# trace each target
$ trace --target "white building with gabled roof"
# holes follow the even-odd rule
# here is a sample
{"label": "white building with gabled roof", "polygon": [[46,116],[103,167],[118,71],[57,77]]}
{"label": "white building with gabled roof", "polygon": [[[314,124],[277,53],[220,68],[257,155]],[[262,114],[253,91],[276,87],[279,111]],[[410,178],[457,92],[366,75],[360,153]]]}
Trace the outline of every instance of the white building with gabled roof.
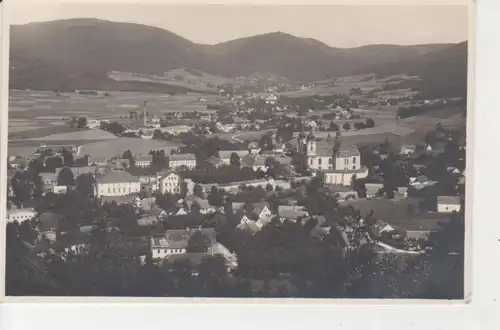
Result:
{"label": "white building with gabled roof", "polygon": [[107,196],[126,196],[134,194],[139,193],[141,189],[141,185],[138,178],[124,171],[111,171],[96,180],[96,197]]}

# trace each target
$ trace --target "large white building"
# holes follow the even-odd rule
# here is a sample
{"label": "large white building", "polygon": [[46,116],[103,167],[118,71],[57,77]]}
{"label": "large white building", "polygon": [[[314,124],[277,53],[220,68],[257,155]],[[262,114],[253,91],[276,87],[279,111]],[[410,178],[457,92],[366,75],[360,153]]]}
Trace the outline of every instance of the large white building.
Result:
{"label": "large white building", "polygon": [[182,182],[183,182],[182,178],[177,174],[173,172],[168,172],[160,177],[158,181],[159,181],[159,189],[162,194],[168,193],[171,194],[179,194],[181,191]]}
{"label": "large white building", "polygon": [[351,184],[353,178],[361,179],[368,177],[368,169],[361,165],[361,158],[357,146],[344,144],[343,145],[339,131],[336,137],[333,141],[321,141],[317,142],[312,132],[306,137],[302,132],[299,136],[298,147],[305,153],[307,160],[307,165],[311,170],[323,173],[324,177],[325,183],[330,184],[347,186]]}
{"label": "large white building", "polygon": [[195,168],[197,164],[196,162],[196,158],[194,154],[173,154],[169,156],[169,165],[170,169],[174,169],[178,168],[182,166],[185,166],[190,169]]}
{"label": "large white building", "polygon": [[102,177],[97,180],[96,187],[96,197],[107,196],[127,196],[132,194],[139,193],[141,189],[141,185],[139,179],[124,171],[110,171]]}

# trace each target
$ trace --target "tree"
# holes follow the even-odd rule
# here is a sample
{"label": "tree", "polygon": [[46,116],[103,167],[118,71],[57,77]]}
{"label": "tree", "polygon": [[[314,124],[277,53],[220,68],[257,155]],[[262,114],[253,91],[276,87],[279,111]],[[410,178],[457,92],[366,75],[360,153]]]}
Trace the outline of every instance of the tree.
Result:
{"label": "tree", "polygon": [[360,122],[355,122],[357,123],[354,123],[353,127],[358,130],[365,128],[365,124]]}
{"label": "tree", "polygon": [[133,156],[130,150],[127,150],[123,153],[122,158],[125,159],[126,159],[130,161],[131,162],[132,162],[134,157]]}
{"label": "tree", "polygon": [[87,124],[87,118],[85,117],[79,117],[77,123],[77,128],[84,129],[82,128],[86,128]]}
{"label": "tree", "polygon": [[200,198],[205,198],[204,194],[203,189],[200,184],[195,184],[193,188],[193,195]]}
{"label": "tree", "polygon": [[329,126],[329,130],[332,131],[339,131],[339,126],[333,121],[331,121]]}
{"label": "tree", "polygon": [[159,129],[155,129],[153,133],[153,139],[162,139],[162,133]]}
{"label": "tree", "polygon": [[268,134],[264,134],[261,138],[259,142],[259,148],[262,150],[270,150],[273,148],[273,144],[271,138],[272,137]]}
{"label": "tree", "polygon": [[343,127],[344,130],[350,130],[351,127],[349,123],[347,122],[345,123],[344,123],[342,127]]}
{"label": "tree", "polygon": [[223,196],[219,189],[216,188],[218,187],[212,186],[207,198],[210,205],[215,206],[221,207],[223,204]]}
{"label": "tree", "polygon": [[75,128],[77,127],[77,118],[73,116],[70,121],[70,127]]}
{"label": "tree", "polygon": [[76,188],[82,195],[87,196],[93,196],[95,192],[94,185],[95,185],[95,181],[94,177],[90,174],[82,174],[77,177],[76,182]]}
{"label": "tree", "polygon": [[73,173],[70,168],[66,167],[65,167],[58,173],[57,184],[60,186],[71,186],[75,184],[75,181]]}
{"label": "tree", "polygon": [[74,163],[74,158],[73,153],[66,148],[63,148],[62,150],[63,162],[65,166],[72,166]]}
{"label": "tree", "polygon": [[230,164],[234,166],[240,166],[240,158],[238,154],[234,152],[230,154]]}
{"label": "tree", "polygon": [[366,127],[370,128],[375,126],[375,122],[374,121],[372,118],[367,118],[366,121]]}
{"label": "tree", "polygon": [[63,160],[61,157],[55,156],[54,157],[50,157],[45,160],[45,167],[47,171],[51,172],[56,171],[54,170],[63,166]]}
{"label": "tree", "polygon": [[272,192],[274,190],[272,185],[268,183],[266,186],[266,191],[268,192]]}
{"label": "tree", "polygon": [[203,253],[207,252],[209,247],[211,243],[210,238],[201,231],[196,231],[189,237],[187,246],[186,251],[190,253]]}

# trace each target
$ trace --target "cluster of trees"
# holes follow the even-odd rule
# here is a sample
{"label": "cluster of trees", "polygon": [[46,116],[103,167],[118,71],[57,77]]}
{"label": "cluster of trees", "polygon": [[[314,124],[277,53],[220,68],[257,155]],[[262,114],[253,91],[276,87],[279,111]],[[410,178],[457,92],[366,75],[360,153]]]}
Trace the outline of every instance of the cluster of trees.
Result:
{"label": "cluster of trees", "polygon": [[[226,221],[216,221],[216,216],[204,216],[195,212],[189,217],[171,217],[165,228],[184,228],[187,220],[194,226],[217,227],[217,240],[238,255],[238,267],[232,277],[227,274],[223,259],[207,257],[195,264],[187,259],[160,265],[152,264],[149,259],[143,264],[139,256],[147,253],[147,245],[135,238],[137,222],[132,209],[126,205],[106,204],[101,207],[96,199],[72,192],[63,196],[47,195],[39,206],[56,210],[62,217],[59,232],[76,233],[79,225],[92,224],[96,227],[88,238],[89,247],[82,254],[63,253],[65,260],[58,255],[35,257],[22,241],[33,242],[36,236],[28,222],[21,224],[9,223],[7,227],[6,285],[7,295],[150,296],[221,297],[245,297],[264,296],[331,298],[418,298],[457,299],[463,297],[464,213],[453,214],[452,219],[444,224],[441,231],[431,235],[429,243],[433,248],[430,254],[412,258],[390,257],[376,254],[370,245],[364,245],[350,251],[344,250],[342,240],[335,228],[321,240],[314,238],[311,234],[317,223],[314,217],[305,224],[280,221],[276,218],[255,235],[235,228],[239,220],[230,209],[230,200],[226,205]],[[324,215],[331,227],[344,216],[329,195],[323,193],[321,180],[315,180],[306,187],[312,198],[304,203],[313,215]],[[206,237],[191,237],[187,249],[194,253],[206,251]],[[271,289],[271,283],[285,279],[291,286]],[[260,290],[252,290],[250,282],[265,281]],[[190,276],[193,268],[197,268],[198,276]],[[108,230],[116,226],[120,231]]]}
{"label": "cluster of trees", "polygon": [[117,122],[111,122],[109,123],[105,122],[101,122],[100,125],[100,129],[105,130],[114,134],[115,135],[119,136],[123,134],[123,133],[126,129],[123,125]]}
{"label": "cluster of trees", "polygon": [[227,165],[229,166],[221,166],[217,168],[213,168],[209,170],[196,169],[186,172],[185,176],[191,178],[195,182],[203,184],[213,183],[217,183],[221,184],[239,181],[243,181],[256,179],[256,174],[251,167],[244,167],[240,168],[239,166]]}
{"label": "cluster of trees", "polygon": [[83,129],[87,127],[87,119],[86,117],[82,117],[76,118],[77,117],[72,117],[69,124],[71,128]]}

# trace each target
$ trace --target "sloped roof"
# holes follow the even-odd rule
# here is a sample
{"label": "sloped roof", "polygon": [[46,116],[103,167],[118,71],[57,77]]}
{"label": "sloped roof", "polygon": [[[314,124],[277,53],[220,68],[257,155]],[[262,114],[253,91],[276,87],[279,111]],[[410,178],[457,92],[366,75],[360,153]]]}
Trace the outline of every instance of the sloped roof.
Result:
{"label": "sloped roof", "polygon": [[153,246],[159,246],[177,249],[183,249],[187,248],[189,239],[194,233],[199,232],[207,236],[212,245],[216,242],[216,233],[214,228],[187,229],[179,229],[167,230],[165,236],[159,237],[153,239]]}
{"label": "sloped roof", "polygon": [[337,157],[345,158],[348,157],[360,156],[359,150],[356,146],[352,145],[348,145],[350,146],[341,146],[337,152]]}
{"label": "sloped roof", "polygon": [[97,182],[102,184],[105,183],[122,183],[135,182],[139,182],[139,180],[137,177],[133,176],[127,172],[123,171],[111,171],[106,174],[97,180]]}
{"label": "sloped roof", "polygon": [[456,205],[460,205],[460,197],[458,196],[438,196],[437,199],[437,203],[439,204]]}
{"label": "sloped roof", "polygon": [[240,223],[237,227],[239,229],[245,231],[249,231],[253,233],[260,231],[260,227],[255,223],[256,222],[251,220],[244,223]]}
{"label": "sloped roof", "polygon": [[186,153],[182,154],[173,154],[169,156],[169,161],[174,161],[191,160],[196,160],[196,158],[194,154]]}

